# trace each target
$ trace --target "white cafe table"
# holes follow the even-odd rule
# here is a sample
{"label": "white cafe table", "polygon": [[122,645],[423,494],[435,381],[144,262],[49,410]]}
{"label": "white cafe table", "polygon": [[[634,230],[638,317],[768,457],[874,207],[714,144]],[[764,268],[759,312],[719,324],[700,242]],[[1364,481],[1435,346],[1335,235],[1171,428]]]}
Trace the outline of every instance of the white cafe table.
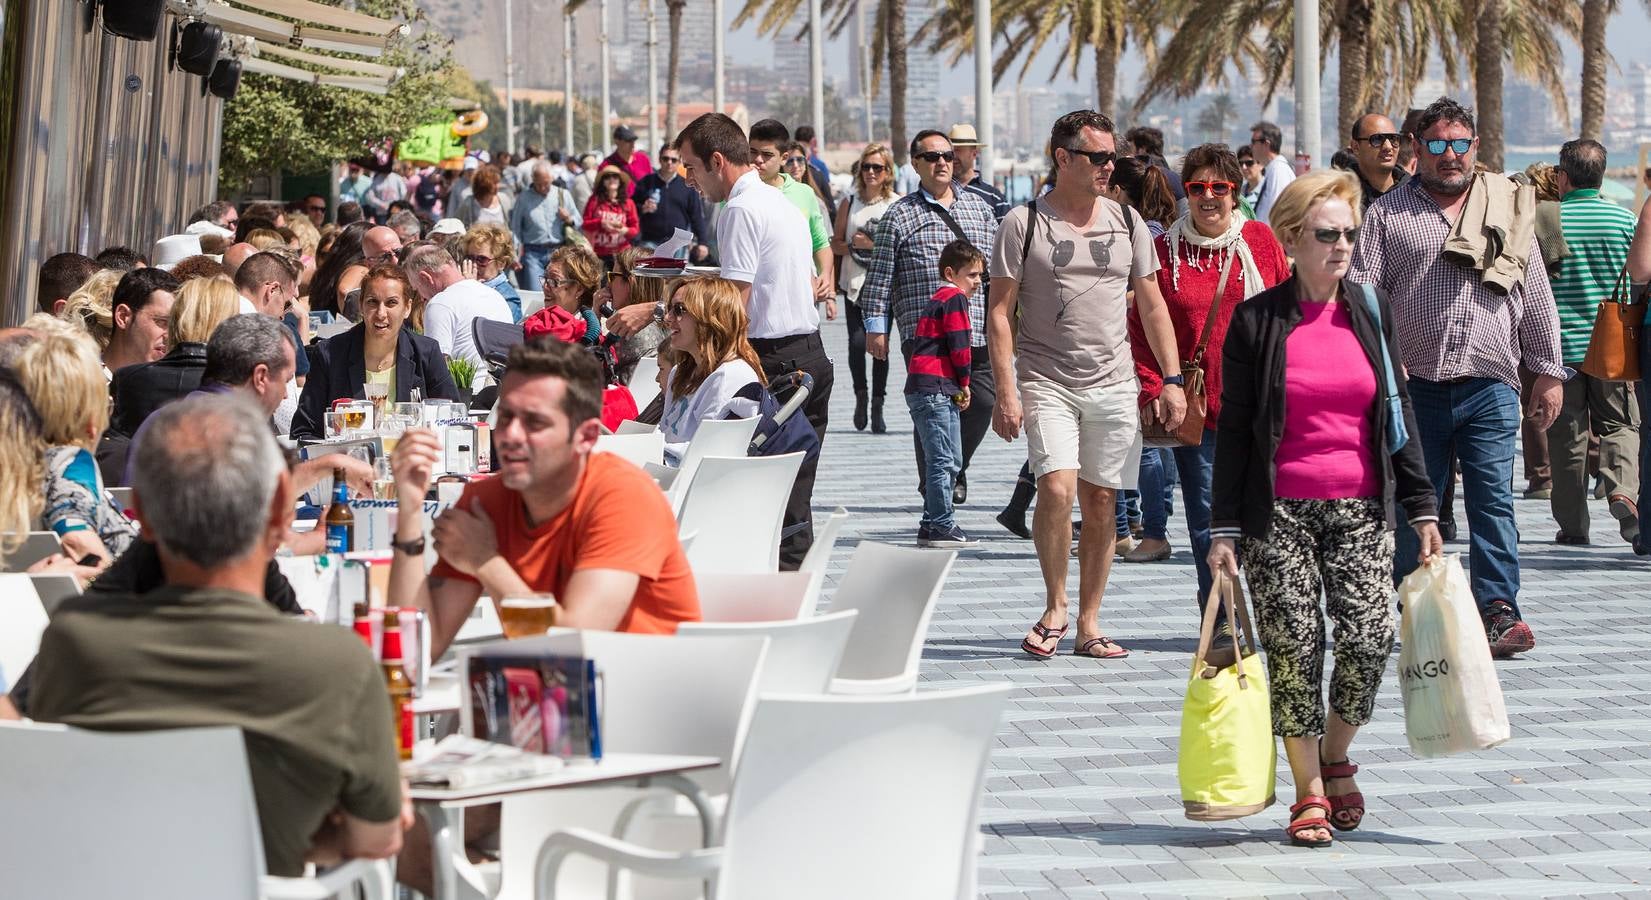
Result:
{"label": "white cafe table", "polygon": [[713,768],[722,763],[715,757],[624,753],[608,753],[598,762],[573,761],[554,773],[463,788],[411,787],[411,797],[430,834],[436,900],[486,900],[489,896],[482,878],[467,857],[463,841],[463,812],[464,808],[497,803],[510,796],[560,789],[605,786],[661,787],[679,793],[693,805],[700,816],[705,846],[710,846],[714,832],[715,812],[699,784],[683,774]]}

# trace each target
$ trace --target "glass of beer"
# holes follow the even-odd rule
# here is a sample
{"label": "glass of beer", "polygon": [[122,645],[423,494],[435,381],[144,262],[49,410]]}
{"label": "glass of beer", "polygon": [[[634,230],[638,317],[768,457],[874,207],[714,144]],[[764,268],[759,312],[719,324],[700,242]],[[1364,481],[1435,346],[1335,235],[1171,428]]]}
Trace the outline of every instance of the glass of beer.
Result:
{"label": "glass of beer", "polygon": [[504,598],[499,601],[499,611],[502,628],[507,638],[514,639],[543,635],[554,624],[556,605],[555,597],[548,595]]}

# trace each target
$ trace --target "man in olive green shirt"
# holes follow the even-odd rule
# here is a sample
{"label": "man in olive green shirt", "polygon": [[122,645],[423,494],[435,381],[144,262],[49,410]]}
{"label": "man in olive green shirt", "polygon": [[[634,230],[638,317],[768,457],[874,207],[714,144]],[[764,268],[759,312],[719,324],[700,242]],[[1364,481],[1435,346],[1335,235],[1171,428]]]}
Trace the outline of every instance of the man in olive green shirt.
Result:
{"label": "man in olive green shirt", "polygon": [[133,456],[134,506],[141,524],[157,545],[167,585],[140,596],[69,600],[59,607],[39,646],[29,711],[35,719],[97,730],[123,731],[225,725],[243,729],[269,875],[301,876],[306,861],[329,863],[352,857],[393,857],[412,818],[398,766],[391,710],[379,670],[368,650],[351,631],[280,615],[261,598],[266,568],[284,535],[293,509],[293,490],[280,454],[260,411],[236,395],[196,395],[166,406],[151,417]]}

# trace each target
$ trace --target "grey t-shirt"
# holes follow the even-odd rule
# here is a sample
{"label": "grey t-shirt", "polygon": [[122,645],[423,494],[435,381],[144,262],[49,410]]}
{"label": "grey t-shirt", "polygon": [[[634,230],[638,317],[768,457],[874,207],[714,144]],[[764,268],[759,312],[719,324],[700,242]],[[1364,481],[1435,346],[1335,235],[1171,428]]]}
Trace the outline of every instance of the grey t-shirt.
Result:
{"label": "grey t-shirt", "polygon": [[1014,208],[1004,219],[998,231],[990,268],[991,278],[1011,278],[1019,282],[1018,305],[1020,314],[1016,341],[1017,375],[1020,380],[1047,380],[1078,390],[1121,382],[1135,376],[1127,329],[1127,296],[1132,278],[1150,277],[1159,267],[1150,231],[1139,214],[1133,216],[1134,230],[1128,230],[1122,206],[1103,198],[1098,201],[1102,208],[1087,231],[1059,220],[1045,198],[1040,198],[1030,249],[1022,260],[1028,210],[1024,204]]}

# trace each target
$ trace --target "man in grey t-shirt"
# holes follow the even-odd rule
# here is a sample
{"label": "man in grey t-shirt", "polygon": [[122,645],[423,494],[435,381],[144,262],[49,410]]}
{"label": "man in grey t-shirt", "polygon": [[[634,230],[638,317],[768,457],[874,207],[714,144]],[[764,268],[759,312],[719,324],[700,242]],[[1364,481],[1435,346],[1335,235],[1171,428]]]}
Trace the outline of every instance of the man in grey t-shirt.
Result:
{"label": "man in grey t-shirt", "polygon": [[[1056,186],[1036,203],[1035,213],[1024,205],[1010,212],[999,229],[991,261],[992,284],[988,312],[988,344],[999,390],[993,428],[1008,441],[1018,437],[1024,421],[1038,497],[1032,532],[1046,588],[1046,610],[1021,647],[1041,659],[1054,655],[1069,623],[1066,585],[1071,534],[1070,510],[1075,497],[1089,526],[1080,536],[1080,591],[1075,654],[1100,658],[1120,657],[1128,652],[1099,631],[1098,613],[1115,548],[1114,514],[1117,490],[1135,487],[1141,448],[1138,387],[1125,324],[1131,290],[1150,344],[1166,376],[1167,391],[1151,404],[1150,413],[1173,429],[1185,415],[1177,350],[1169,316],[1156,282],[1157,258],[1144,220],[1103,197],[1115,159],[1114,127],[1108,116],[1080,110],[1061,117],[1053,126],[1050,144],[1056,174]],[[1019,310],[1018,332],[1010,326]]]}

